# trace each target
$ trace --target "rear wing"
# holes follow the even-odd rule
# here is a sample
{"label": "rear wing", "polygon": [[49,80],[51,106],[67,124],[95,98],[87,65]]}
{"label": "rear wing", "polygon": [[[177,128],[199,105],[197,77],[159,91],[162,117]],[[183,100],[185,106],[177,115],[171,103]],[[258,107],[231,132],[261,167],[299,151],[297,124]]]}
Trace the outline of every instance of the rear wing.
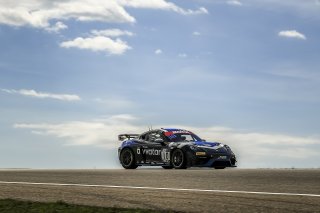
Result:
{"label": "rear wing", "polygon": [[122,134],[118,135],[118,140],[121,141],[133,139],[138,137],[140,135],[138,134]]}

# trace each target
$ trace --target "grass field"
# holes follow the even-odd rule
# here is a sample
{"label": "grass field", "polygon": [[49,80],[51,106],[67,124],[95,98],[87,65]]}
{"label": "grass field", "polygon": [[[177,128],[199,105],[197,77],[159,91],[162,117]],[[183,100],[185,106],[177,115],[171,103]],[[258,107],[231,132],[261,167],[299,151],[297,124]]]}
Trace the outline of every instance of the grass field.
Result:
{"label": "grass field", "polygon": [[0,212],[3,213],[66,213],[114,213],[118,212],[123,213],[145,213],[150,212],[154,213],[167,212],[172,212],[170,211],[159,211],[155,210],[135,209],[114,208],[102,207],[98,207],[78,205],[68,204],[62,201],[60,201],[53,203],[46,203],[38,202],[24,201],[8,199],[2,199],[0,202]]}

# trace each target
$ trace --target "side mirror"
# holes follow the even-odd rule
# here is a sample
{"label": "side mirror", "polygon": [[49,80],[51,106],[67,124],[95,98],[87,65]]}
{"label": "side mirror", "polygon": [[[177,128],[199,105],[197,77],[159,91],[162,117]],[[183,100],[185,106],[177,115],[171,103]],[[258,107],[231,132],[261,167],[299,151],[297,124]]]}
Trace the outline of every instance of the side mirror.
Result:
{"label": "side mirror", "polygon": [[206,142],[206,140],[204,139],[200,139],[204,142]]}

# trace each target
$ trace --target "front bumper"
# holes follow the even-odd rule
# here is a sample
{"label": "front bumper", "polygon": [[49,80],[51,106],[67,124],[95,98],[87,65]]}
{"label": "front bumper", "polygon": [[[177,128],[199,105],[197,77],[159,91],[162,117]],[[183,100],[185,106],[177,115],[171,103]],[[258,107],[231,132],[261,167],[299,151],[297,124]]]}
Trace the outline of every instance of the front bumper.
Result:
{"label": "front bumper", "polygon": [[200,156],[201,155],[196,155],[196,153],[188,153],[188,161],[187,163],[189,167],[236,167],[236,163],[237,161],[235,155],[230,153],[214,153],[206,152],[206,155]]}

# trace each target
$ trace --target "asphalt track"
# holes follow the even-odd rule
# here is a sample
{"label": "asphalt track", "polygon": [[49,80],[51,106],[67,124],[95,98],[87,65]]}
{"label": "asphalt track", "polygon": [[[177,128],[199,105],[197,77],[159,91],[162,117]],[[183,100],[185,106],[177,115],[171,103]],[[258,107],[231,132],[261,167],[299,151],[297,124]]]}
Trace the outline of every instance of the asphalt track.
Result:
{"label": "asphalt track", "polygon": [[54,201],[61,200],[71,203],[101,206],[145,208],[163,210],[170,210],[188,212],[320,212],[320,169],[227,169],[223,170],[205,169],[170,170],[153,169],[120,170],[0,170],[0,198],[11,198],[38,201]]}

